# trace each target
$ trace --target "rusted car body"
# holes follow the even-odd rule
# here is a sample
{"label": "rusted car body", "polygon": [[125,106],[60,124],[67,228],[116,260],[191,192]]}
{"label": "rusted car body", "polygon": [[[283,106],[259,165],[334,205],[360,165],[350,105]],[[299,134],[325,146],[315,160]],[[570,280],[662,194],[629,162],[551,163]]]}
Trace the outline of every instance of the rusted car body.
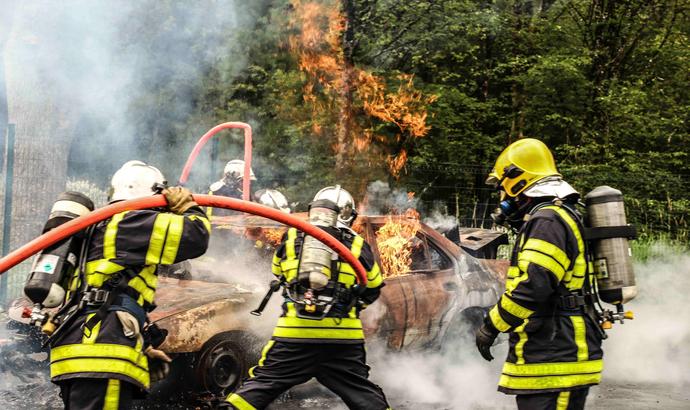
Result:
{"label": "rusted car body", "polygon": [[[279,311],[281,297],[275,296],[271,308],[260,319],[250,314],[265,294],[270,276],[270,261],[272,250],[263,234],[271,233],[274,241],[285,228],[273,221],[262,218],[238,215],[214,219],[214,240],[222,256],[209,260],[202,259],[191,262],[191,270],[178,278],[161,277],[156,295],[157,309],[150,314],[150,319],[169,332],[162,349],[176,357],[175,361],[181,369],[178,374],[168,380],[168,384],[184,381],[184,390],[194,390],[197,394],[222,394],[235,387],[255,360],[263,344],[269,337]],[[361,313],[365,332],[369,343],[382,343],[392,350],[435,348],[442,346],[462,323],[477,322],[486,309],[496,303],[502,291],[507,262],[473,257],[468,251],[482,250],[476,244],[466,250],[427,225],[420,224],[409,271],[394,277],[387,277],[384,270],[385,286],[378,301]],[[376,244],[376,232],[387,220],[387,216],[359,216],[358,230],[372,246],[376,258],[381,259]],[[252,266],[254,276],[251,281],[233,277],[233,270],[238,269],[236,257],[251,253],[259,262]],[[29,303],[26,299],[14,301],[8,312],[13,320],[23,321],[20,310]],[[485,231],[487,245],[496,246],[496,233]],[[246,247],[238,253],[231,250],[239,237]],[[476,231],[471,234],[481,242],[482,232]],[[166,391],[181,392],[179,388],[169,385]],[[211,279],[203,272],[214,271]]]}

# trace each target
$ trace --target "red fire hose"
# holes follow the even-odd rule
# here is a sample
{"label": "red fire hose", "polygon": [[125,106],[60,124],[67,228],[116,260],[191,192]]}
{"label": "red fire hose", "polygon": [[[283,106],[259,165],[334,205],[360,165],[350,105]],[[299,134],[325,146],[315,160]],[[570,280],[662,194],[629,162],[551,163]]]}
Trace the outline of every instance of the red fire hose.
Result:
{"label": "red fire hose", "polygon": [[[104,220],[124,211],[163,207],[168,204],[162,194],[148,197],[118,202],[96,210],[88,214],[70,221],[51,230],[36,238],[0,259],[0,275],[31,256],[52,245],[94,224]],[[294,216],[260,204],[227,197],[208,195],[194,195],[195,201],[201,206],[208,206],[236,210],[268,218],[296,228],[317,239],[334,250],[348,263],[354,268],[359,284],[363,285],[367,283],[366,271],[357,258],[339,241],[324,231]]]}
{"label": "red fire hose", "polygon": [[[206,143],[216,134],[220,131],[226,129],[244,129],[244,175],[251,175],[252,145],[252,130],[250,125],[242,122],[227,122],[215,126],[204,134],[198,141],[188,157],[179,180],[179,184],[184,186],[188,179],[192,167],[199,153]],[[250,201],[250,178],[243,178],[243,188],[242,199],[246,201]]]}

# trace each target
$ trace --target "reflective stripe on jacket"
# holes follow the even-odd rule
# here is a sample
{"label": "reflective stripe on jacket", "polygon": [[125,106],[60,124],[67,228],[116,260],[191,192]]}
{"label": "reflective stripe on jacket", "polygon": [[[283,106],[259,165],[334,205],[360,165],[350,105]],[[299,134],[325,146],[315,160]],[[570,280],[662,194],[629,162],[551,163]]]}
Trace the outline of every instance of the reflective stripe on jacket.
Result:
{"label": "reflective stripe on jacket", "polygon": [[[156,273],[158,264],[171,264],[202,255],[206,250],[210,233],[210,224],[200,207],[193,207],[183,215],[147,210],[131,211],[118,214],[109,220],[97,225],[90,243],[85,273],[87,285],[99,288],[115,273],[129,269],[137,274],[127,284],[139,294],[137,303],[142,306],[152,306],[158,279]],[[80,377],[117,379],[127,381],[145,389],[149,387],[148,363],[144,354],[141,337],[128,338],[124,335],[123,328],[115,312],[111,311],[88,332],[81,329],[81,325],[93,314],[84,312],[65,333],[56,346],[52,347],[50,354],[51,380],[57,381]]]}
{"label": "reflective stripe on jacket", "polygon": [[[358,308],[352,308],[348,313],[348,317],[342,318],[328,317],[318,320],[298,318],[294,302],[286,301],[283,305],[283,312],[274,330],[273,339],[290,342],[362,342],[364,338],[361,321],[358,316]],[[297,278],[300,253],[303,237],[295,228],[290,228],[281,244],[274,254],[272,269],[273,274],[289,283]],[[342,235],[341,242],[350,249],[353,255],[357,257],[367,271],[367,289],[374,290],[380,288],[383,284],[383,278],[369,246],[362,237],[353,233]],[[352,266],[345,262],[337,261],[338,281],[349,288],[356,283],[356,275]]]}
{"label": "reflective stripe on jacket", "polygon": [[114,216],[109,220],[99,225],[94,233],[89,251],[85,274],[87,285],[99,288],[116,273],[129,268],[137,274],[127,284],[139,294],[137,302],[141,307],[153,304],[156,287],[158,282],[157,265],[169,265],[199,256],[205,252],[210,234],[210,223],[200,208],[196,207],[184,215],[146,210],[124,212]]}
{"label": "reflective stripe on jacket", "polygon": [[532,215],[519,232],[507,276],[506,291],[489,313],[489,319],[500,332],[510,332],[508,356],[499,383],[499,390],[512,394],[520,394],[550,391],[560,391],[600,383],[603,364],[602,360],[601,337],[596,323],[579,309],[567,310],[557,306],[559,286],[571,291],[580,290],[584,285],[587,263],[586,253],[582,233],[573,215],[562,207],[550,205],[540,209]]}

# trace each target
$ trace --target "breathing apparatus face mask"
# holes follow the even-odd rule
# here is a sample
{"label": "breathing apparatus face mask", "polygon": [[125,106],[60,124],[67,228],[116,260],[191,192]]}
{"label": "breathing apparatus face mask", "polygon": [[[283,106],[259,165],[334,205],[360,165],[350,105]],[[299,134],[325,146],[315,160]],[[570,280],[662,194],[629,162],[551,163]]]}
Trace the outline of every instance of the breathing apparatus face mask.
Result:
{"label": "breathing apparatus face mask", "polygon": [[516,197],[508,197],[503,190],[501,193],[501,200],[498,207],[491,215],[492,220],[498,225],[510,228],[516,231],[519,230],[524,222],[524,216],[529,208],[531,202],[530,198],[523,195],[519,195]]}

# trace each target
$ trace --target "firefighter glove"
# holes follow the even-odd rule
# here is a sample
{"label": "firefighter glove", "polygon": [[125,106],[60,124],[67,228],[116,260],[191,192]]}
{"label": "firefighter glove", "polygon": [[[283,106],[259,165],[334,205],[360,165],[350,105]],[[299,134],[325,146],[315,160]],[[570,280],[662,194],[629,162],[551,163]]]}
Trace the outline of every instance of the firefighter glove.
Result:
{"label": "firefighter glove", "polygon": [[499,333],[493,326],[485,323],[476,331],[476,344],[479,351],[481,355],[485,360],[490,361],[494,359],[490,351],[490,349],[493,344]]}
{"label": "firefighter glove", "polygon": [[170,364],[172,360],[166,353],[161,350],[155,349],[150,346],[144,352],[149,359],[149,369],[151,382],[156,382],[166,378],[170,371]]}
{"label": "firefighter glove", "polygon": [[167,337],[168,333],[167,329],[162,329],[154,323],[150,323],[145,326],[144,331],[144,341],[146,346],[151,346],[157,348],[164,342]]}
{"label": "firefighter glove", "polygon": [[177,186],[179,187],[173,187],[167,188],[162,192],[168,203],[168,207],[173,213],[181,215],[185,213],[189,208],[199,205],[194,200],[190,191],[186,188]]}

